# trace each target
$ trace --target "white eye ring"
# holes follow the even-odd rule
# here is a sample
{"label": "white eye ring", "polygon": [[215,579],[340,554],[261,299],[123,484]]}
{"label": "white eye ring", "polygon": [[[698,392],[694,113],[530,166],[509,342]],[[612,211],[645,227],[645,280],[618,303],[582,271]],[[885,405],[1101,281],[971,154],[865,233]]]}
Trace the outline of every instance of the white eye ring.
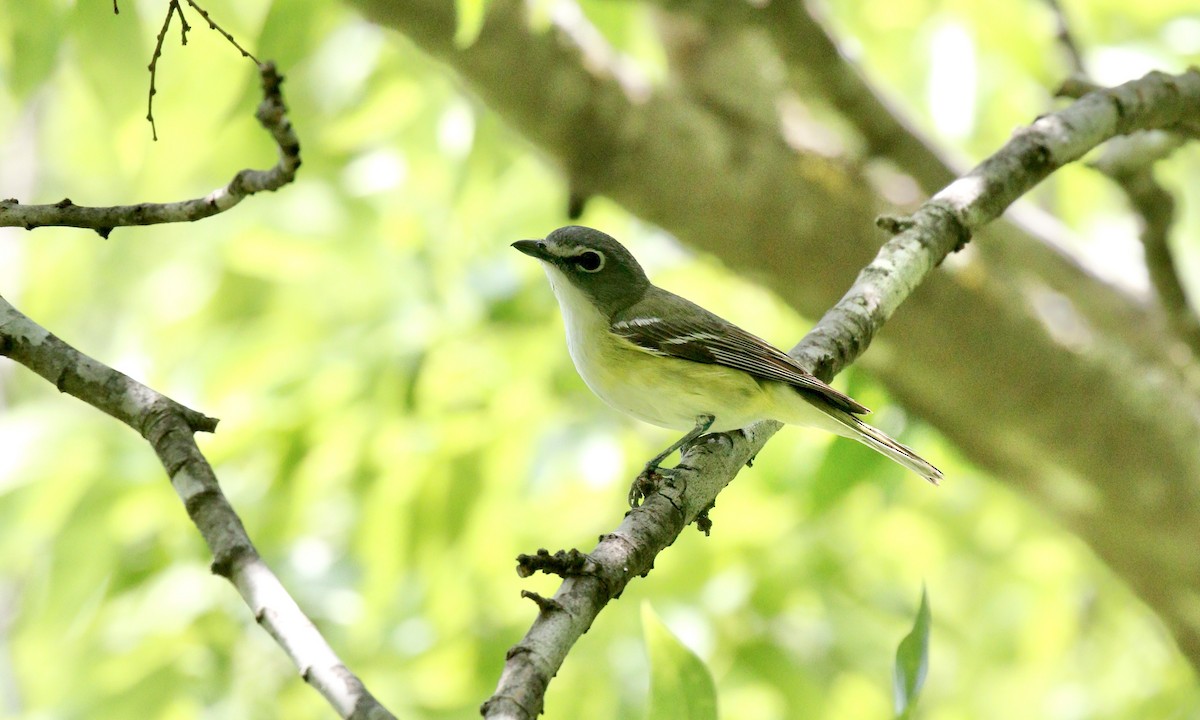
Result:
{"label": "white eye ring", "polygon": [[606,259],[603,253],[590,249],[582,252],[575,256],[572,261],[574,265],[584,272],[591,273],[599,272],[605,265]]}

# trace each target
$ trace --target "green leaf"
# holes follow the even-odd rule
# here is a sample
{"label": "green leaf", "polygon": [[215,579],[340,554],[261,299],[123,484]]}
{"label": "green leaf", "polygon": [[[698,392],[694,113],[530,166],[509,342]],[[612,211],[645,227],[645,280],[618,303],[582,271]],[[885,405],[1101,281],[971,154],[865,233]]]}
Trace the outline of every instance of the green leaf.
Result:
{"label": "green leaf", "polygon": [[457,24],[454,41],[456,47],[463,48],[471,46],[477,39],[482,29],[487,8],[490,0],[455,0]]}
{"label": "green leaf", "polygon": [[928,668],[929,639],[931,626],[931,613],[926,589],[923,584],[920,604],[912,630],[899,644],[897,649],[893,680],[895,709],[897,718],[909,718],[924,683]]}
{"label": "green leaf", "polygon": [[702,661],[673,634],[656,614],[648,602],[642,604],[642,622],[651,665],[651,686],[647,720],[715,720],[717,716],[717,702],[715,684],[709,671]]}

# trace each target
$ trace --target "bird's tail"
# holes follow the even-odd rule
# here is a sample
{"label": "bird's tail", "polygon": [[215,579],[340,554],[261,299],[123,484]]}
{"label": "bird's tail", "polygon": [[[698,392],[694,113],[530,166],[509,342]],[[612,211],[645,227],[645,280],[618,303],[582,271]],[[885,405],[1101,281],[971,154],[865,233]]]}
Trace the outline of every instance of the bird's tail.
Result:
{"label": "bird's tail", "polygon": [[857,440],[908,469],[920,475],[936,487],[944,476],[940,470],[908,448],[881,431],[861,421],[854,415],[839,408],[826,406],[820,408],[826,415],[834,420],[840,425],[839,434]]}

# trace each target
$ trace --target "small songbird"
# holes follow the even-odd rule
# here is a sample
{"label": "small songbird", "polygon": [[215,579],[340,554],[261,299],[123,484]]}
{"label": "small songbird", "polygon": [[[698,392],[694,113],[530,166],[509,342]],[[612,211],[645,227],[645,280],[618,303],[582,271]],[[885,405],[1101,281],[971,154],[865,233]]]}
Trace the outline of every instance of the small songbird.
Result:
{"label": "small songbird", "polygon": [[788,354],[692,302],[652,284],[632,254],[611,236],[584,226],[567,226],[553,231],[543,240],[520,240],[512,247],[541,261],[563,315],[570,356],[586,385],[607,404],[641,421],[689,433],[647,463],[645,474],[653,474],[668,455],[707,432],[727,432],[767,419],[822,429],[859,441],[937,485],[943,473],[913,451],[856,417],[870,410],[815,377]]}

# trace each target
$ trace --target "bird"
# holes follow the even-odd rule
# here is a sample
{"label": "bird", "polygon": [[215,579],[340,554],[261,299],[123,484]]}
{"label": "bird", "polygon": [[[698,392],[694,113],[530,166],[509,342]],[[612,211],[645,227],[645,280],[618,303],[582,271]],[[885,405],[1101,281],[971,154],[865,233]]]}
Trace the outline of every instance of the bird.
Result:
{"label": "bird", "polygon": [[[858,441],[936,485],[944,478],[942,472],[904,445],[858,418],[870,412],[865,406],[817,378],[791,356],[762,339],[694,303],[653,284],[632,254],[612,236],[592,228],[572,224],[555,230],[543,238],[513,242],[511,247],[540,261],[561,310],[569,353],[579,375],[592,392],[614,409],[651,425],[688,432],[648,462],[640,478],[654,476],[665,459],[707,433],[729,432],[765,420],[816,428]],[[631,489],[630,503],[637,504],[638,494]]]}

